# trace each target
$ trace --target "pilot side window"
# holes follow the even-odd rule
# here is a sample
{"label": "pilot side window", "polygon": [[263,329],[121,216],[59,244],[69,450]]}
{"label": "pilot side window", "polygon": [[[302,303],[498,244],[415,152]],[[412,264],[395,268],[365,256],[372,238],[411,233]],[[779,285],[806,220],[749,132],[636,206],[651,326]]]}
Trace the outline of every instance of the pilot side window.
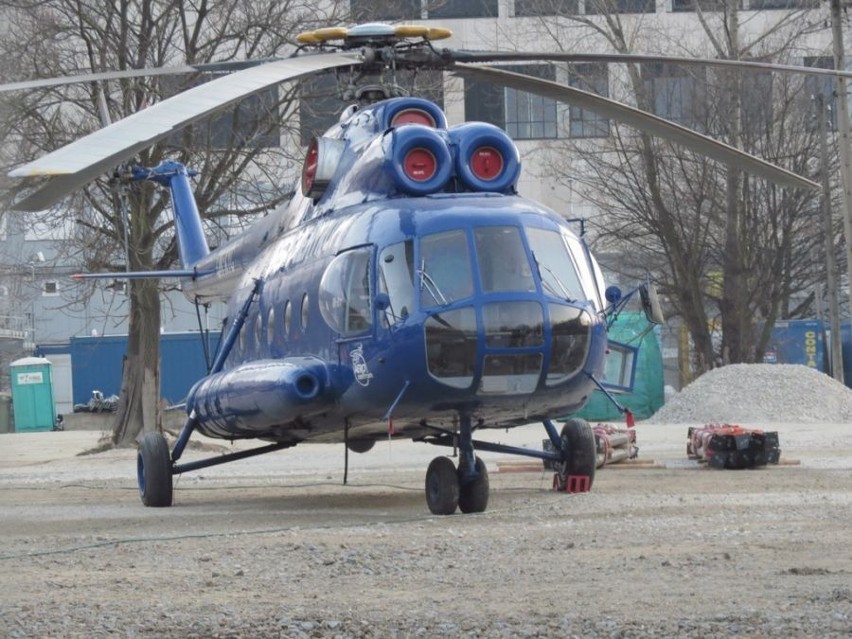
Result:
{"label": "pilot side window", "polygon": [[475,238],[477,257],[483,289],[485,293],[506,291],[521,292],[530,292],[536,290],[527,254],[523,246],[518,227],[483,227],[475,229]]}
{"label": "pilot side window", "polygon": [[445,306],[455,301],[471,296],[473,292],[473,277],[469,250],[465,233],[459,230],[424,236],[420,242],[420,260],[418,273],[420,286],[420,302],[422,307]]}
{"label": "pilot side window", "polygon": [[535,228],[527,228],[528,241],[546,294],[565,300],[574,301],[587,299],[588,295],[584,293],[576,267],[569,253],[566,245],[560,233],[548,230]]}
{"label": "pilot side window", "polygon": [[349,335],[364,332],[372,327],[372,314],[370,278],[371,277],[370,264],[373,252],[370,247],[363,247],[345,252],[335,257],[325,270],[320,283],[319,298],[320,311],[327,324],[334,330],[342,335]]}
{"label": "pilot side window", "polygon": [[414,257],[413,242],[409,240],[389,246],[382,250],[379,259],[379,291],[388,295],[390,303],[386,313],[388,323],[392,324],[404,320],[414,309]]}

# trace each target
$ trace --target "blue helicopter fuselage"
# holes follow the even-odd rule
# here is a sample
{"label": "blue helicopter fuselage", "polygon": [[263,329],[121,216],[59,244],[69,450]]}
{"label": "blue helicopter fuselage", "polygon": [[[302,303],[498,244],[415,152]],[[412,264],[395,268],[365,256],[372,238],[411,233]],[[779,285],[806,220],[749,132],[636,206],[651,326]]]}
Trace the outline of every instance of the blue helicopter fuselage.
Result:
{"label": "blue helicopter fuselage", "polygon": [[[260,438],[279,442],[342,441],[344,423],[349,438],[369,439],[386,433],[390,419],[395,432],[414,437],[428,427],[449,428],[460,413],[487,427],[508,426],[570,414],[584,405],[602,372],[607,342],[600,271],[586,247],[560,215],[515,193],[519,165],[514,144],[484,124],[447,128],[441,110],[425,100],[403,97],[360,110],[329,132],[314,159],[319,168],[309,184],[287,206],[266,216],[245,234],[184,266],[193,268],[198,275],[184,284],[185,295],[197,301],[227,299],[231,318],[255,295],[222,370],[197,382],[186,403],[202,433],[221,438]],[[394,116],[423,111],[435,126],[393,123]]]}

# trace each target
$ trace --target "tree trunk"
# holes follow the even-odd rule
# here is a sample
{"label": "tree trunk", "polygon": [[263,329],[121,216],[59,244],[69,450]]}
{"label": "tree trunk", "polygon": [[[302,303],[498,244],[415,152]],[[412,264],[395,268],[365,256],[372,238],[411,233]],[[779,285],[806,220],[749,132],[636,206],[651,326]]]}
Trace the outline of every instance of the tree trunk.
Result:
{"label": "tree trunk", "polygon": [[162,422],[159,401],[159,335],[160,301],[157,280],[130,280],[131,311],[126,359],[124,363],[123,380],[119,404],[113,425],[113,444],[117,447],[132,447],[141,433],[161,430]]}

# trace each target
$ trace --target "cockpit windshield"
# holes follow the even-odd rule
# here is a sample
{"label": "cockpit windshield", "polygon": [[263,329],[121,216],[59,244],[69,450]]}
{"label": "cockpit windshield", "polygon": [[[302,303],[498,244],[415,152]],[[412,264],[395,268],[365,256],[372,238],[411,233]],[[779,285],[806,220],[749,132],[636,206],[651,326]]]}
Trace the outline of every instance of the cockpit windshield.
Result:
{"label": "cockpit windshield", "polygon": [[527,234],[528,240],[536,263],[545,293],[567,301],[585,300],[589,297],[584,291],[575,265],[568,251],[562,236],[558,232],[535,228],[527,228]]}
{"label": "cockpit windshield", "polygon": [[524,249],[519,228],[510,226],[478,227],[474,231],[478,265],[484,293],[499,292],[530,292],[536,290],[527,254]]}
{"label": "cockpit windshield", "polygon": [[420,241],[420,260],[418,272],[420,280],[420,303],[422,307],[445,306],[455,301],[471,296],[473,292],[473,275],[470,255],[465,231],[458,230],[425,236]]}

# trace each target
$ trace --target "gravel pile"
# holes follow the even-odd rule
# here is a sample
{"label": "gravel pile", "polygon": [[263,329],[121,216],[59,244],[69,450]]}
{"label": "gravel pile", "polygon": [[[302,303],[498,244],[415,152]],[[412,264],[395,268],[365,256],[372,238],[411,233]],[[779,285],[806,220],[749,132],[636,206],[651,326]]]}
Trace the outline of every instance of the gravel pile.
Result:
{"label": "gravel pile", "polygon": [[802,365],[774,364],[735,364],[711,370],[694,381],[674,396],[648,421],[652,423],[672,423],[817,422],[835,423],[852,422],[852,390],[827,375]]}

